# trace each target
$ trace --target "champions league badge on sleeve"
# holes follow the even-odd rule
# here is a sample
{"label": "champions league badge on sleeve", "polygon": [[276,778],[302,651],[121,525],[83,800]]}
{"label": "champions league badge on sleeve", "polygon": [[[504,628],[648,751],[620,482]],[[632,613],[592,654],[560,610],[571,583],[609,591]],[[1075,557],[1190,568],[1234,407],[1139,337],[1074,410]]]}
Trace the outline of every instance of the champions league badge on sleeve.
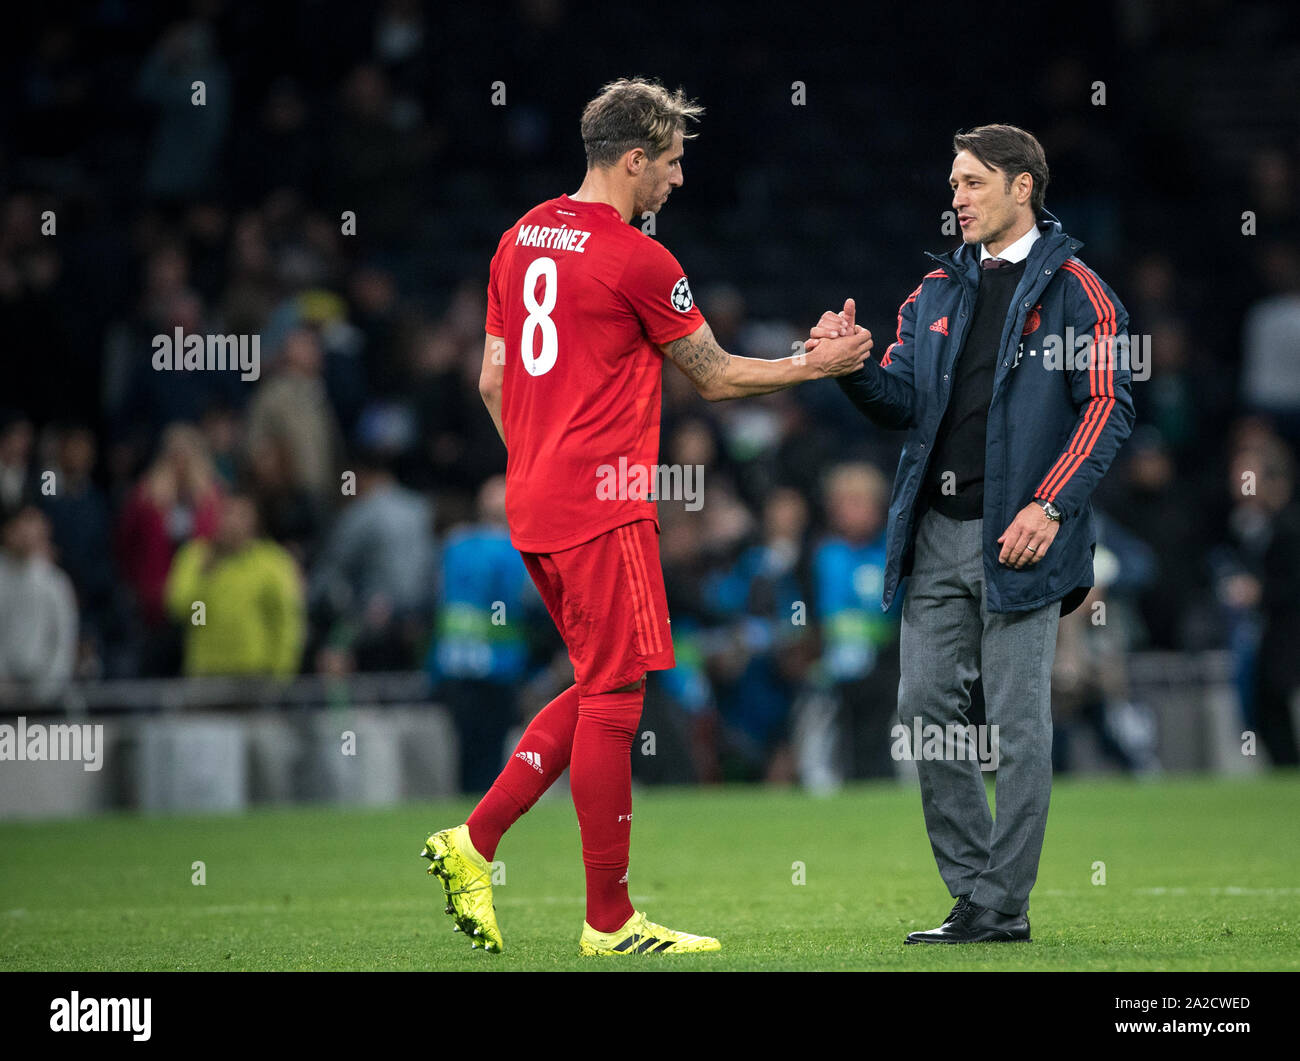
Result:
{"label": "champions league badge on sleeve", "polygon": [[675,283],[670,296],[670,300],[674,309],[681,313],[689,312],[694,305],[693,298],[687,279],[684,275]]}

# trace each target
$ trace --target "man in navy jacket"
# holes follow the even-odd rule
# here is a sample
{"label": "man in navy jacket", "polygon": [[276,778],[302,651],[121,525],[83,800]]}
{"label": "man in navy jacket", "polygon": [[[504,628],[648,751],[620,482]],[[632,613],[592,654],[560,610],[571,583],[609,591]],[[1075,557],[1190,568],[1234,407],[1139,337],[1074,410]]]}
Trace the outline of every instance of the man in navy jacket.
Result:
{"label": "man in navy jacket", "polygon": [[[992,124],[955,137],[950,186],[964,244],[949,254],[931,256],[935,265],[899,309],[896,340],[879,360],[838,381],[851,402],[878,426],[908,431],[891,499],[883,605],[889,607],[903,577],[909,577],[902,612],[899,718],[914,744],[927,829],[941,874],[957,902],[943,926],[907,936],[908,943],[955,943],[1029,939],[1028,903],[1041,851],[1051,787],[1050,681],[1059,617],[1079,606],[1092,584],[1095,530],[1089,497],[1132,428],[1133,417],[1127,312],[1104,282],[1074,254],[1081,247],[1042,206],[1049,173],[1042,147],[1031,134],[1012,126]],[[808,344],[859,330],[852,299],[841,312],[824,314]],[[975,678],[983,680],[988,732],[976,735],[965,714]],[[977,740],[997,770],[996,822],[990,813],[975,751]]]}

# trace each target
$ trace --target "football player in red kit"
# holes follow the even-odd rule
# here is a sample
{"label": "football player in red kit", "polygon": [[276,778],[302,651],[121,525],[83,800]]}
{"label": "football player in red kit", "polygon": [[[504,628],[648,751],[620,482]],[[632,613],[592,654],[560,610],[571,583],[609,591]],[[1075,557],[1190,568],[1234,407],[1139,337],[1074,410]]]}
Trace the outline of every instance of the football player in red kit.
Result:
{"label": "football player in red kit", "polygon": [[847,374],[861,366],[873,345],[867,331],[822,342],[811,352],[775,361],[732,356],[719,347],[692,297],[684,271],[670,252],[628,221],[659,209],[682,183],[683,143],[703,108],[654,82],[627,78],[610,84],[584,109],[581,127],[589,167],[579,191],[538,204],[505,233],[492,260],[480,392],[508,451],[506,510],[511,536],[567,646],[576,680],[532,720],[510,761],[464,825],[429,836],[423,853],[444,884],[449,912],[474,945],[499,952],[503,945],[492,902],[490,865],[502,835],[567,768],[580,827],[588,906],[579,944],[582,955],[713,951],[718,940],[664,928],[633,908],[627,892],[632,803],[630,751],[642,710],[645,672],[675,666],[659,553],[657,513],[650,486],[657,476],[663,357],[671,358],[709,401],[770,393],[804,381]]}

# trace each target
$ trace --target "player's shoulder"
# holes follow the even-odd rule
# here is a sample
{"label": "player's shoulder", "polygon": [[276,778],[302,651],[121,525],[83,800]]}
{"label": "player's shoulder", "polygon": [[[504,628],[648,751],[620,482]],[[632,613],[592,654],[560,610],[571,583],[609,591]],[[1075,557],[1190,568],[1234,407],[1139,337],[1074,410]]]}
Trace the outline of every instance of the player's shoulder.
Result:
{"label": "player's shoulder", "polygon": [[633,245],[634,250],[622,272],[619,287],[625,292],[635,292],[643,299],[655,302],[662,300],[663,307],[683,316],[698,313],[685,269],[670,251],[651,237],[637,232],[638,241]]}
{"label": "player's shoulder", "polygon": [[676,264],[678,260],[672,250],[657,238],[646,233],[639,227],[633,224],[624,226],[627,230],[631,245],[638,249],[647,259],[655,259]]}
{"label": "player's shoulder", "polygon": [[647,278],[660,280],[669,273],[674,274],[673,278],[684,277],[685,270],[673,252],[657,239],[644,232],[636,225],[625,224],[619,238],[619,253],[627,263],[623,273],[625,281],[635,282]]}

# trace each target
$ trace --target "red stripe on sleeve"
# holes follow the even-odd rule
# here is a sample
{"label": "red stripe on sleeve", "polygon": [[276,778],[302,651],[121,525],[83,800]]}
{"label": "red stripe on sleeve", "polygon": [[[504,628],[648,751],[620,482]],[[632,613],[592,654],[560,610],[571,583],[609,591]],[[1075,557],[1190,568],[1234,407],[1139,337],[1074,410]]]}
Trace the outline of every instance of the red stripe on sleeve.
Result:
{"label": "red stripe on sleeve", "polygon": [[[1114,406],[1114,337],[1117,331],[1117,315],[1113,302],[1106,295],[1097,276],[1072,259],[1061,267],[1076,277],[1092,305],[1097,316],[1089,368],[1090,402],[1083,421],[1076,430],[1065,451],[1045,476],[1034,495],[1050,501],[1054,499],[1077,469],[1090,454],[1105,425]],[[1104,350],[1105,364],[1100,360]]]}

